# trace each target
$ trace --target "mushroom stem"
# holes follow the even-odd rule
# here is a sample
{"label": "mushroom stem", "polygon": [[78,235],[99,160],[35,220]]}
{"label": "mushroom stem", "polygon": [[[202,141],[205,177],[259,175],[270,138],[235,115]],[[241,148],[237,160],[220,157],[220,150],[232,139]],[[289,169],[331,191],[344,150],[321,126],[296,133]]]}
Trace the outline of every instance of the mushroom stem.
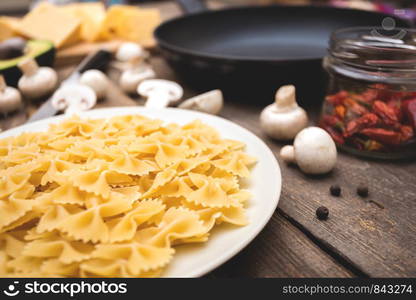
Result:
{"label": "mushroom stem", "polygon": [[28,58],[19,63],[19,67],[26,76],[30,76],[33,75],[37,72],[38,68],[38,64],[36,62],[33,58]]}
{"label": "mushroom stem", "polygon": [[276,93],[275,98],[275,102],[276,108],[278,112],[283,112],[291,110],[298,107],[298,105],[296,101],[296,91],[294,86],[292,85],[288,85],[281,87]]}
{"label": "mushroom stem", "polygon": [[3,93],[5,90],[7,86],[4,78],[3,75],[0,75],[0,93]]}
{"label": "mushroom stem", "polygon": [[147,99],[145,106],[153,108],[164,108],[170,105],[179,102],[183,95],[183,90],[181,86],[175,82],[159,79],[149,79],[141,82],[137,89],[138,94]]}
{"label": "mushroom stem", "polygon": [[149,95],[146,101],[145,106],[145,107],[154,108],[163,108],[169,106],[170,99],[169,95],[166,91],[162,90],[153,90]]}
{"label": "mushroom stem", "polygon": [[288,163],[294,163],[296,162],[295,155],[294,147],[290,145],[287,145],[282,148],[280,152],[280,156],[283,160],[284,161]]}

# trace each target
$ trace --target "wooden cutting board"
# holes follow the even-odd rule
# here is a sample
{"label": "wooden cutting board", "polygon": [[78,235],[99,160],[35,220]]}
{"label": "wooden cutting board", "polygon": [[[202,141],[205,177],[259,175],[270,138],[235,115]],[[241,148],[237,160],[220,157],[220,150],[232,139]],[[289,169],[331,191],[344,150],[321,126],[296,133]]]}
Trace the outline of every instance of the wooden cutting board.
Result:
{"label": "wooden cutting board", "polygon": [[[58,50],[55,61],[55,66],[64,66],[71,65],[75,64],[90,53],[100,49],[105,49],[111,52],[115,52],[118,48],[124,41],[118,40],[113,41],[99,42],[93,43],[83,42]],[[153,40],[147,44],[141,45],[146,49],[151,49],[156,46],[156,42]]]}

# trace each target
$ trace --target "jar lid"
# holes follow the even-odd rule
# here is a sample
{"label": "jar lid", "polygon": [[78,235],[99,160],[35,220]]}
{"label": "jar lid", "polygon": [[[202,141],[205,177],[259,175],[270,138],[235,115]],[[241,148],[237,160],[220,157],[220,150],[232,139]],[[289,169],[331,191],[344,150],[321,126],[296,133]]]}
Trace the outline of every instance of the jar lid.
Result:
{"label": "jar lid", "polygon": [[404,81],[414,81],[416,78],[416,29],[394,28],[356,27],[335,31],[331,36],[329,53],[331,58],[334,60],[335,68],[345,75],[369,80],[393,83],[400,83]]}

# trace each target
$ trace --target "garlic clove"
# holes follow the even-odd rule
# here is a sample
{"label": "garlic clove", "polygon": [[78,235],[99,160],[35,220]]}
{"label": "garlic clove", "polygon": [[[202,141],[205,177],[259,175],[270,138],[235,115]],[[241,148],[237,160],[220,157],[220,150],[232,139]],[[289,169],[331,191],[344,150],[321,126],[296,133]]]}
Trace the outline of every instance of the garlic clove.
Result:
{"label": "garlic clove", "polygon": [[305,110],[297,105],[294,86],[288,85],[290,86],[283,86],[277,91],[274,103],[269,105],[261,112],[260,119],[260,123],[261,127],[266,134],[271,137],[278,140],[292,140],[297,134],[297,133],[306,127],[308,123],[308,117]]}
{"label": "garlic clove", "polygon": [[178,106],[179,108],[190,109],[199,111],[212,114],[218,114],[221,110],[223,106],[223,93],[219,90],[213,90],[191,98],[185,101]]}
{"label": "garlic clove", "polygon": [[108,86],[109,82],[107,77],[104,73],[99,70],[91,69],[92,70],[88,70],[82,74],[79,81],[80,83],[88,86],[93,89],[98,99],[100,99],[104,97],[107,91]]}

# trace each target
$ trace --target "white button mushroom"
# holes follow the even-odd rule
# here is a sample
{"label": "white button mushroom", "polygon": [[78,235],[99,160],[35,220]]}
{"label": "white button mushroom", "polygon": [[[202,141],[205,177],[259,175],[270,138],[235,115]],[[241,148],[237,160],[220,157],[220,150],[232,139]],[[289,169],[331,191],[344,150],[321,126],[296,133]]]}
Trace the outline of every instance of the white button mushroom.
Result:
{"label": "white button mushroom", "polygon": [[117,50],[116,55],[115,54],[116,59],[123,62],[127,62],[133,60],[131,59],[139,58],[143,58],[143,59],[147,57],[147,51],[144,50],[143,47],[136,43],[130,42],[126,42],[121,44]]}
{"label": "white button mushroom", "polygon": [[88,110],[92,108],[96,103],[96,95],[93,89],[88,86],[80,84],[66,84],[60,88],[53,94],[52,99],[52,105],[55,109],[60,110],[65,110],[66,113],[71,113]]}
{"label": "white button mushroom", "polygon": [[337,160],[337,150],[334,142],[328,133],[324,130],[318,127],[308,127],[299,132],[295,138],[293,146],[286,146],[281,149],[280,156],[285,162],[292,163],[290,162],[296,163],[303,172],[309,174],[322,174],[327,173],[333,169]]}
{"label": "white button mushroom", "polygon": [[12,87],[7,86],[3,76],[1,74],[0,76],[0,112],[5,114],[16,110],[20,107],[22,103],[21,96],[18,90]]}
{"label": "white button mushroom", "polygon": [[268,106],[262,111],[260,118],[260,123],[262,128],[268,136],[278,140],[289,140],[294,138],[298,132],[306,127],[308,123],[308,118],[306,112],[300,107],[297,105],[295,87],[292,85],[288,85],[280,88],[277,92],[275,98],[275,103]]}
{"label": "white button mushroom", "polygon": [[163,108],[168,106],[171,104],[175,104],[179,102],[183,95],[183,91],[182,87],[178,84],[172,81],[165,80],[159,79],[149,79],[151,80],[146,80],[141,83],[140,84],[137,89],[138,94],[148,99],[147,100],[144,106],[154,108]]}
{"label": "white button mushroom", "polygon": [[48,67],[39,67],[34,59],[29,58],[22,61],[18,66],[22,70],[23,74],[18,83],[18,87],[24,97],[30,99],[35,99],[43,97],[48,95],[55,89],[57,82],[57,76],[56,72],[52,69]]}
{"label": "white button mushroom", "polygon": [[135,93],[139,84],[144,80],[151,79],[156,77],[155,71],[150,67],[152,66],[142,63],[136,64],[131,68],[124,71],[121,76],[119,80],[119,84],[123,91],[127,93]]}
{"label": "white button mushroom", "polygon": [[178,106],[179,108],[190,109],[199,111],[211,114],[218,114],[221,110],[223,106],[223,93],[219,90],[213,90],[191,98],[185,101]]}
{"label": "white button mushroom", "polygon": [[88,86],[93,89],[98,99],[100,99],[104,97],[106,93],[109,84],[107,76],[102,72],[100,70],[93,69],[89,70],[88,70],[81,75],[80,79],[80,83]]}

